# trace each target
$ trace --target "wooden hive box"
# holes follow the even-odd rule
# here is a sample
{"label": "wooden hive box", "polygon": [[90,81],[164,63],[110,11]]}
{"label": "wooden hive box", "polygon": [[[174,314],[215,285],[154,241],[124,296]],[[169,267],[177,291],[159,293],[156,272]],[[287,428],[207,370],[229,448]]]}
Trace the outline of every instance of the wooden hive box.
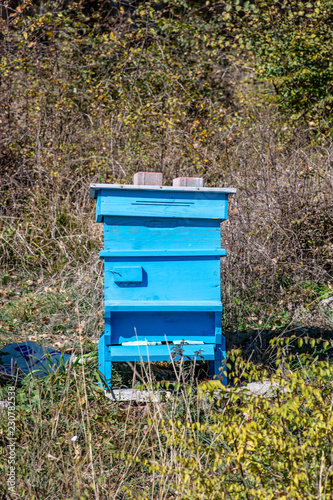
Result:
{"label": "wooden hive box", "polygon": [[162,186],[161,174],[138,173],[135,182],[149,182],[153,185],[142,184],[126,185],[92,184],[90,188],[90,197],[96,199],[96,221],[104,224],[104,249],[99,254],[104,260],[104,283],[105,329],[99,341],[99,366],[107,381],[111,384],[111,363],[125,361],[168,361],[173,348],[181,343],[184,357],[194,359],[199,351],[204,359],[209,360],[211,375],[218,375],[225,356],[225,343],[221,328],[222,312],[220,281],[220,258],[227,253],[221,248],[220,223],[228,218],[228,195],[236,192],[236,189],[214,188],[204,188],[200,179],[183,178],[174,180],[174,186]]}

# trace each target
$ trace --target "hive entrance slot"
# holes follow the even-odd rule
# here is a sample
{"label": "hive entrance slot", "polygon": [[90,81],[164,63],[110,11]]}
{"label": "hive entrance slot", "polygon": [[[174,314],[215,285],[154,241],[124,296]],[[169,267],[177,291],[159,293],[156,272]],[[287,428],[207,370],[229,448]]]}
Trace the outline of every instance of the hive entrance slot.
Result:
{"label": "hive entrance slot", "polygon": [[174,340],[169,342],[165,341],[136,341],[122,342],[121,345],[124,346],[143,346],[162,345],[194,345],[204,345],[204,341],[194,340],[196,341],[190,340],[186,340],[182,339],[184,340]]}
{"label": "hive entrance slot", "polygon": [[188,207],[194,204],[194,203],[188,202],[184,202],[164,201],[147,201],[141,200],[143,201],[137,201],[132,203],[132,205],[140,205],[147,206],[145,205],[164,206],[175,206]]}

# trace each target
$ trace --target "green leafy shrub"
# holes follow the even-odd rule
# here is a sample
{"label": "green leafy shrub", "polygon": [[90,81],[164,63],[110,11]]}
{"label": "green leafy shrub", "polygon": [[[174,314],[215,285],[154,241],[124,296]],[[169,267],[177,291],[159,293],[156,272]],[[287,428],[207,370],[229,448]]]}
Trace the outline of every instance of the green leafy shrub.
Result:
{"label": "green leafy shrub", "polygon": [[[175,383],[154,383],[152,366],[145,373],[144,389],[160,389],[160,400],[144,403],[115,402],[107,398],[97,385],[100,381],[95,353],[80,357],[66,369],[60,364],[56,372],[43,380],[26,378],[16,390],[15,404],[16,488],[21,498],[68,498],[139,499],[156,498],[163,500],[178,498],[191,500],[202,499],[299,499],[304,498],[330,500],[333,490],[332,438],[333,418],[333,367],[330,357],[332,342],[311,338],[277,339],[271,342],[273,366],[254,365],[243,358],[240,351],[231,352],[228,361],[230,387],[221,388],[219,381],[205,382],[196,387],[194,372],[183,370],[185,364],[181,362],[174,371]],[[0,411],[1,434],[0,445],[0,471],[6,476],[9,445],[6,409]],[[243,387],[244,382],[264,381],[265,390],[256,395]],[[6,385],[0,388],[1,401],[6,398]],[[1,484],[0,491],[7,495],[6,484]],[[314,353],[316,347],[321,353],[321,360]]]}
{"label": "green leafy shrub", "polygon": [[[196,413],[188,411],[178,418],[165,417],[150,422],[150,426],[157,426],[163,446],[169,451],[167,460],[164,454],[154,460],[144,458],[143,462],[151,472],[161,478],[159,484],[164,494],[158,498],[171,498],[175,495],[182,499],[197,500],[206,498],[215,499],[315,499],[320,498],[328,500],[333,496],[332,432],[333,428],[333,364],[325,361],[314,363],[303,356],[283,356],[285,341],[277,338],[278,351],[275,365],[279,367],[271,377],[266,370],[245,362],[237,351],[230,357],[235,371],[229,375],[235,386],[217,390],[213,387],[207,391],[200,410]],[[266,381],[266,392],[255,394],[244,388],[240,389],[238,381],[246,376],[247,381]],[[299,361],[297,370],[291,369],[297,357]],[[150,498],[148,489],[139,498]]]}
{"label": "green leafy shrub", "polygon": [[234,2],[228,2],[222,18],[229,23],[234,39],[234,43],[248,58],[249,54],[259,80],[273,84],[267,90],[276,100],[281,108],[295,124],[301,119],[305,121],[310,132],[321,141],[325,141],[332,131],[333,83],[333,72],[332,57],[333,53],[332,36],[333,5],[332,0],[307,1],[285,0],[280,1],[262,0],[255,2],[234,0]]}

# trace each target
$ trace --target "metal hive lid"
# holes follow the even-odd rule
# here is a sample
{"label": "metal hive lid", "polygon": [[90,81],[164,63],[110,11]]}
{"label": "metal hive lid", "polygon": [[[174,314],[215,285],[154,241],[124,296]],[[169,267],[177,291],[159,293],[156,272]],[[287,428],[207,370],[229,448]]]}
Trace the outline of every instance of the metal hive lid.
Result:
{"label": "metal hive lid", "polygon": [[230,194],[234,194],[238,191],[234,188],[222,188],[200,187],[190,187],[168,186],[145,185],[107,184],[90,184],[89,195],[91,199],[97,199],[97,192],[101,190],[146,190],[180,192],[202,192],[215,194],[219,193]]}

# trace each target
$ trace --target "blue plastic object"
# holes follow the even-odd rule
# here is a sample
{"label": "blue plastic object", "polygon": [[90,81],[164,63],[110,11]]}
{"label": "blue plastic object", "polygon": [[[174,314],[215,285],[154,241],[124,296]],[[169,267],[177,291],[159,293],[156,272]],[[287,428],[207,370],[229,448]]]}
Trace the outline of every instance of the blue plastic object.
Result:
{"label": "blue plastic object", "polygon": [[61,364],[67,364],[71,358],[69,354],[62,353],[53,349],[44,347],[31,341],[27,341],[22,343],[12,343],[5,346],[0,350],[0,374],[15,378],[18,370],[20,376],[24,377],[30,373],[38,377],[44,378],[51,373],[54,373]]}
{"label": "blue plastic object", "polygon": [[111,384],[111,361],[165,361],[173,357],[179,360],[179,342],[184,355],[188,360],[200,356],[210,361],[210,374],[221,376],[221,367],[225,358],[225,341],[221,330],[222,310],[220,283],[220,258],[227,253],[220,246],[220,223],[228,217],[228,194],[235,193],[235,189],[162,186],[93,184],[90,188],[90,198],[96,198],[96,221],[104,223],[104,250],[99,253],[104,260],[105,286],[105,329],[99,341],[99,358],[100,370]]}

